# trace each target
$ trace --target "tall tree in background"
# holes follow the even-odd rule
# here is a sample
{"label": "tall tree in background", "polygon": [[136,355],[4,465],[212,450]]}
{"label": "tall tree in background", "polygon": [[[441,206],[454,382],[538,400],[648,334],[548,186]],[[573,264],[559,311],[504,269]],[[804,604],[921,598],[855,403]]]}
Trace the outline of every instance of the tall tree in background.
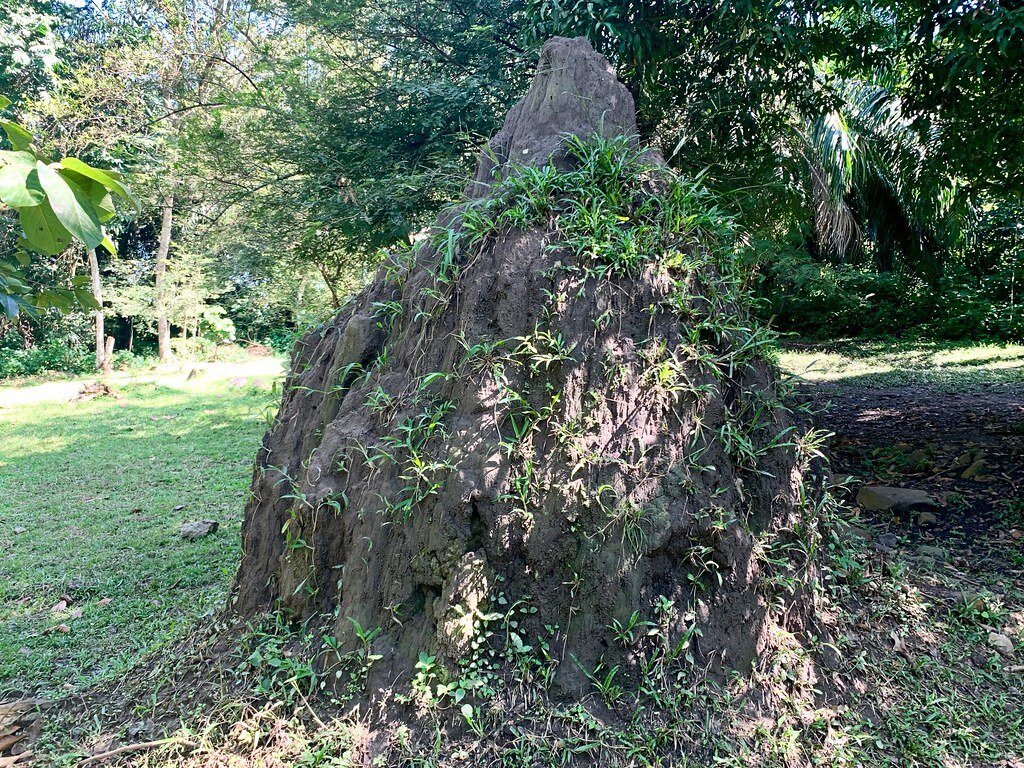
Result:
{"label": "tall tree in background", "polygon": [[84,9],[77,21],[75,42],[82,61],[64,73],[54,95],[39,103],[38,111],[49,120],[54,144],[81,143],[104,155],[113,156],[131,169],[157,223],[153,258],[154,298],[159,355],[166,363],[172,356],[166,275],[175,231],[182,233],[178,222],[183,204],[187,213],[203,183],[182,169],[182,158],[192,153],[185,138],[209,118],[209,111],[223,105],[219,93],[225,87],[220,75],[238,69],[229,56],[232,41],[244,40],[246,28],[253,26],[253,12],[226,0],[156,0],[143,4],[114,2]]}

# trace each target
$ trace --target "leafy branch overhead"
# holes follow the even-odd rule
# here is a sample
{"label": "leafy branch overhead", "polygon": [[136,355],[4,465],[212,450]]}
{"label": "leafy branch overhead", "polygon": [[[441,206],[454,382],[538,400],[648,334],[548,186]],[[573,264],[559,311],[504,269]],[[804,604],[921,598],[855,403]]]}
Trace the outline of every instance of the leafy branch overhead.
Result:
{"label": "leafy branch overhead", "polygon": [[[15,316],[21,311],[33,312],[51,306],[66,310],[77,304],[89,308],[98,308],[87,287],[88,276],[73,278],[70,290],[54,285],[33,284],[25,275],[23,269],[30,264],[32,253],[52,256],[60,254],[77,241],[90,251],[102,247],[115,255],[116,247],[103,226],[116,215],[115,198],[128,202],[138,211],[139,202],[117,172],[98,169],[72,156],[51,162],[35,148],[33,134],[16,122],[0,119],[0,124],[12,149],[0,151],[0,210],[9,209],[16,212],[21,230],[13,260],[0,258],[0,307],[7,316]],[[0,111],[10,106],[10,100],[0,96]]]}

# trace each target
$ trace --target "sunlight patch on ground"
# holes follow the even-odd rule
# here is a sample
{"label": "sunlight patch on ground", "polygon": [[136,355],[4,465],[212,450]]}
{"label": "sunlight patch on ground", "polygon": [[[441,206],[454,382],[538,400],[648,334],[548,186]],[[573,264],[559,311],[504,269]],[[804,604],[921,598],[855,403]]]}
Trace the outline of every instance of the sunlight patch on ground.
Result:
{"label": "sunlight patch on ground", "polygon": [[9,407],[39,403],[69,402],[79,393],[84,385],[103,380],[116,389],[132,384],[153,383],[179,390],[201,393],[210,387],[236,379],[258,380],[268,385],[281,378],[284,373],[282,361],[274,357],[257,357],[243,362],[180,362],[165,366],[157,366],[140,371],[118,371],[107,377],[89,376],[53,381],[40,381],[38,377],[13,383],[0,383],[0,410]]}
{"label": "sunlight patch on ground", "polygon": [[1024,383],[1024,345],[967,345],[962,343],[894,342],[887,344],[880,342],[842,342],[819,345],[789,345],[780,350],[778,360],[783,370],[801,379],[819,382],[851,382],[856,379],[865,385],[888,386],[916,383],[928,383],[954,386],[981,383]]}

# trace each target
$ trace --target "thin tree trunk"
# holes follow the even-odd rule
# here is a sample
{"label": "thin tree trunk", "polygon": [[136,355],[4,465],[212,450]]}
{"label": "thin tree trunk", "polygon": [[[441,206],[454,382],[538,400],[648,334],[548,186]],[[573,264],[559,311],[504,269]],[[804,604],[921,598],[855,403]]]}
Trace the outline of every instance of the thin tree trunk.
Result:
{"label": "thin tree trunk", "polygon": [[170,336],[170,328],[167,312],[167,301],[165,280],[173,220],[174,195],[170,193],[164,200],[161,224],[155,267],[155,310],[157,321],[159,361],[163,363],[169,362],[173,357]]}
{"label": "thin tree trunk", "polygon": [[99,308],[94,311],[95,335],[95,363],[96,369],[101,371],[105,374],[109,374],[112,370],[110,356],[106,351],[107,347],[104,325],[102,286],[97,255],[95,249],[89,249],[88,254],[88,259],[90,270],[92,294]]}
{"label": "thin tree trunk", "polygon": [[328,274],[326,267],[322,264],[318,263],[316,265],[322,276],[331,298],[331,302],[333,310],[338,310],[340,307],[340,299],[337,290]]}
{"label": "thin tree trunk", "polygon": [[107,336],[105,342],[105,349],[103,370],[105,374],[111,374],[113,371],[112,365],[115,342],[115,338],[112,336]]}
{"label": "thin tree trunk", "polygon": [[127,348],[129,353],[133,353],[134,333],[134,318],[129,319],[129,337],[128,344]]}

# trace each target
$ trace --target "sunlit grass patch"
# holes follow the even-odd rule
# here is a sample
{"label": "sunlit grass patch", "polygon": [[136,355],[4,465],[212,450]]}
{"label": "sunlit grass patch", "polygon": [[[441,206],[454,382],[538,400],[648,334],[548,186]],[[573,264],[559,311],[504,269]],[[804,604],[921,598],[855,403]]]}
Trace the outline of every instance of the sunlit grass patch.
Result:
{"label": "sunlit grass patch", "polygon": [[1024,345],[975,344],[960,342],[913,342],[847,341],[817,345],[787,344],[779,351],[779,363],[784,370],[805,380],[883,386],[895,386],[909,384],[932,384],[954,387],[979,383],[1024,383]]}
{"label": "sunlit grass patch", "polygon": [[[239,555],[239,530],[252,459],[266,426],[265,409],[274,396],[264,388],[220,378],[186,380],[178,373],[166,380],[119,380],[120,396],[70,403],[65,393],[40,400],[24,387],[0,388],[0,618],[0,700],[26,692],[56,698],[125,673],[139,657],[178,638],[194,626],[200,616],[222,605]],[[177,534],[181,522],[196,519],[218,520],[221,530],[207,538],[187,543]]]}

